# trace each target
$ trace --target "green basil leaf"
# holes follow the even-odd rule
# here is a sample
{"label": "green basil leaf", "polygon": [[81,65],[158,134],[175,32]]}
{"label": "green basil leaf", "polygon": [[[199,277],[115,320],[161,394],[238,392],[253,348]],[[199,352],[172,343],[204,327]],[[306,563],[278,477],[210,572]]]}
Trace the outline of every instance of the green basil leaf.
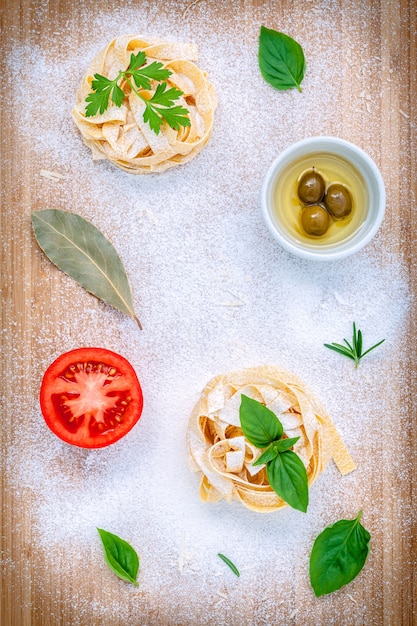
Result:
{"label": "green basil leaf", "polygon": [[121,260],[116,250],[110,242],[94,225],[75,213],[53,209],[32,212],[32,222],[37,242],[48,258],[60,269],[81,284],[87,291],[130,316],[141,326],[134,310],[132,296],[127,276]]}
{"label": "green basil leaf", "polygon": [[103,545],[106,563],[115,574],[122,579],[132,583],[138,587],[137,577],[139,566],[139,561],[137,553],[130,544],[116,535],[97,527]]}
{"label": "green basil leaf", "polygon": [[300,85],[304,76],[306,64],[303,50],[299,43],[283,33],[261,26],[259,44],[258,58],[260,70],[264,79],[275,88],[279,90],[287,90],[295,87],[301,92]]}
{"label": "green basil leaf", "polygon": [[275,448],[275,442],[271,444],[268,447],[252,465],[255,466],[268,463],[270,461],[274,459],[279,453]]}
{"label": "green basil leaf", "polygon": [[280,453],[288,450],[298,441],[300,437],[282,439],[272,442],[259,458],[251,465],[255,466],[268,463],[272,460]]}
{"label": "green basil leaf", "polygon": [[306,470],[303,463],[297,454],[289,450],[279,454],[271,461],[267,465],[267,475],[270,485],[279,496],[292,507],[303,512],[307,512],[308,502],[308,479]]}
{"label": "green basil leaf", "polygon": [[341,520],[329,526],[319,534],[314,543],[310,557],[310,579],[314,592],[317,597],[333,592],[352,581],[362,570],[369,552],[370,533],[359,523],[363,512],[361,510],[355,520]]}
{"label": "green basil leaf", "polygon": [[240,415],[240,420],[242,429],[245,436],[252,444],[261,449],[265,448],[272,442],[280,438],[283,433],[283,426],[275,414],[265,406],[259,402],[243,394],[241,395]]}
{"label": "green basil leaf", "polygon": [[277,441],[272,444],[277,453],[281,453],[286,451],[293,447],[295,444],[300,438],[298,435],[297,437],[291,438],[281,439]]}

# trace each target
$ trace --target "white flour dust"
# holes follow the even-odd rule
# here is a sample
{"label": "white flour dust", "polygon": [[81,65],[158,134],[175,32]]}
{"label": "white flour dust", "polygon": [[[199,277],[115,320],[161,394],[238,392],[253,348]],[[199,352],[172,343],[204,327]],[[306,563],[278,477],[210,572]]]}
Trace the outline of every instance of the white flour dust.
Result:
{"label": "white flour dust", "polygon": [[[259,7],[251,24],[224,23],[219,13],[199,2],[180,18],[188,3],[165,2],[163,16],[149,0],[136,7],[129,3],[105,16],[87,9],[76,36],[72,24],[26,44],[16,43],[6,62],[12,72],[16,131],[36,172],[56,172],[59,176],[39,174],[31,202],[20,209],[46,208],[44,199],[53,193],[54,207],[71,210],[92,221],[115,245],[127,270],[143,332],[139,332],[134,322],[104,305],[97,305],[68,278],[62,278],[62,321],[55,335],[33,337],[44,368],[63,351],[84,345],[103,346],[121,353],[135,366],[144,391],[145,408],[138,426],[123,440],[104,450],[84,451],[65,445],[46,429],[38,407],[38,381],[34,380],[34,405],[24,407],[25,415],[6,463],[17,492],[32,494],[34,534],[45,551],[59,545],[69,558],[60,560],[61,571],[72,568],[74,549],[93,550],[101,568],[96,526],[118,533],[136,547],[141,557],[140,589],[151,596],[164,589],[167,603],[189,602],[194,611],[204,611],[209,624],[222,624],[220,611],[227,602],[236,606],[236,620],[244,611],[242,602],[262,598],[264,623],[277,623],[277,599],[265,593],[265,572],[272,572],[282,586],[290,587],[297,574],[306,586],[297,592],[309,599],[308,556],[313,538],[328,524],[364,509],[363,524],[379,524],[367,481],[373,461],[366,444],[369,432],[394,411],[405,420],[389,390],[378,394],[382,381],[402,375],[397,349],[406,342],[403,329],[410,301],[405,264],[380,236],[368,248],[343,262],[316,264],[296,259],[280,249],[267,232],[260,213],[259,194],[263,175],[276,154],[293,142],[310,135],[333,134],[358,142],[373,155],[373,113],[380,100],[353,95],[353,106],[368,120],[366,136],[356,137],[354,114],[349,120],[337,117],[344,97],[338,80],[342,62],[340,44],[332,29],[332,2],[305,3],[312,19],[313,33],[297,28],[289,12],[282,27],[302,43],[309,63],[302,91],[276,92],[260,78],[256,57],[259,24],[273,21],[272,9]],[[341,478],[332,464],[313,486],[308,515],[290,509],[268,516],[259,516],[233,504],[206,505],[198,500],[198,478],[189,471],[185,439],[188,417],[201,389],[211,377],[224,371],[268,363],[279,365],[297,374],[316,392],[335,422],[359,468],[354,474]],[[194,161],[161,175],[130,176],[102,161],[94,163],[70,117],[75,91],[91,58],[115,36],[130,31],[199,44],[201,67],[206,70],[220,98],[211,141]],[[362,329],[365,345],[387,340],[355,370],[352,363],[325,349],[322,343],[350,339],[353,320]],[[352,46],[343,52],[351,58],[360,52],[360,23],[372,23],[371,8],[352,1],[352,11],[345,19]],[[121,624],[128,617],[126,605],[113,601],[91,604],[80,593],[73,599],[81,617],[117,614]],[[223,551],[241,569],[240,587],[216,555]],[[352,603],[352,613],[360,624],[363,608]],[[197,593],[202,586],[206,589],[207,607]],[[296,607],[285,606],[286,615],[296,617]],[[50,319],[46,303],[40,303],[45,321]],[[11,411],[22,414],[21,398]],[[365,53],[362,67],[365,76],[368,61]]]}

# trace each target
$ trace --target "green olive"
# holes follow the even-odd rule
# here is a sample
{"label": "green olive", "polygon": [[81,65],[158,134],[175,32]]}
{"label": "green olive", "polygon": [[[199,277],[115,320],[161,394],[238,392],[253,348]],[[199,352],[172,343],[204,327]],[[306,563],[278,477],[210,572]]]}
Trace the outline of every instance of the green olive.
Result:
{"label": "green olive", "polygon": [[312,169],[304,173],[300,178],[298,182],[297,192],[301,201],[306,204],[317,203],[321,201],[325,192],[325,182],[323,176],[313,168]]}
{"label": "green olive", "polygon": [[352,210],[352,200],[351,195],[347,187],[340,183],[332,183],[328,188],[325,195],[324,203],[330,214],[336,219],[341,219],[348,216]]}
{"label": "green olive", "polygon": [[304,230],[308,235],[321,236],[325,234],[330,224],[330,217],[325,208],[320,205],[310,205],[303,207],[301,213],[301,223]]}

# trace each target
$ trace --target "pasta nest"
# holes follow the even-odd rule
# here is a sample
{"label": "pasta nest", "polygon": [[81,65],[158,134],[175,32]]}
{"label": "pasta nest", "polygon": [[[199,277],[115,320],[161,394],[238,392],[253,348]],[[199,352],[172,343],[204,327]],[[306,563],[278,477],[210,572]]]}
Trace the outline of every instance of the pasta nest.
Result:
{"label": "pasta nest", "polygon": [[306,466],[309,487],[332,458],[341,473],[346,474],[355,469],[355,465],[330,418],[318,401],[298,378],[287,372],[273,366],[261,366],[219,375],[207,384],[191,414],[187,435],[187,439],[191,468],[200,474],[201,478],[199,494],[203,501],[214,502],[223,499],[229,502],[235,499],[254,511],[269,512],[288,506],[273,490],[268,481],[265,465],[253,466],[253,462],[263,453],[245,438],[240,424],[239,411],[242,394],[262,403],[275,413],[282,424],[286,437],[300,437],[293,449]]}
{"label": "pasta nest", "polygon": [[[129,35],[116,38],[93,59],[76,94],[76,103],[72,111],[72,115],[86,145],[91,149],[93,159],[107,159],[115,165],[127,172],[137,174],[160,172],[189,161],[197,155],[207,143],[212,132],[214,113],[217,103],[214,87],[208,82],[206,73],[200,70],[195,63],[198,57],[197,45],[191,44],[169,43]],[[189,110],[190,126],[174,130],[164,123],[158,136],[143,119],[144,103],[129,87],[124,87],[126,96],[120,108],[109,101],[109,108],[102,114],[86,117],[86,96],[92,91],[92,82],[96,73],[113,80],[121,70],[125,71],[129,65],[131,54],[145,51],[148,64],[154,61],[162,62],[164,67],[172,72],[167,80],[168,86],[180,89],[184,94],[175,102]],[[152,89],[149,96],[155,91],[157,82],[152,81]]]}

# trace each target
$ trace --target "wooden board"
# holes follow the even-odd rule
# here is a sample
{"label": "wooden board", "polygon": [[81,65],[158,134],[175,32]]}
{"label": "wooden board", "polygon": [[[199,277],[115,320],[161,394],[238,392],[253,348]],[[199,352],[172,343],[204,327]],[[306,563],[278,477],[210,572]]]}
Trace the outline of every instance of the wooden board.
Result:
{"label": "wooden board", "polygon": [[[377,241],[362,258],[396,269],[399,261],[405,269],[408,294],[416,294],[417,258],[416,216],[417,144],[416,129],[417,109],[417,4],[415,0],[344,0],[308,2],[216,1],[143,3],[137,0],[128,3],[103,0],[81,3],[64,0],[0,0],[2,64],[1,117],[1,300],[2,319],[1,350],[1,459],[2,467],[0,557],[1,575],[0,623],[4,626],[137,625],[260,624],[353,624],[405,626],[416,623],[416,502],[415,477],[417,453],[415,422],[417,312],[414,300],[410,300],[401,327],[398,351],[391,344],[390,363],[384,363],[382,380],[370,375],[367,403],[373,394],[389,397],[390,415],[376,416],[372,423],[382,425],[369,450],[362,441],[356,452],[367,468],[363,478],[369,483],[368,502],[373,499],[375,508],[366,512],[367,527],[373,531],[372,560],[355,589],[318,601],[306,592],[305,571],[297,563],[290,588],[282,589],[279,580],[262,578],[263,589],[236,600],[225,581],[215,613],[212,599],[194,599],[195,580],[173,574],[174,588],[154,593],[159,573],[148,587],[145,580],[136,596],[97,563],[98,543],[78,544],[73,537],[63,546],[39,541],[39,523],[48,520],[45,511],[40,519],[39,499],[48,489],[24,474],[21,466],[33,471],[44,431],[34,423],[41,374],[56,355],[80,341],[106,341],[106,327],[111,336],[105,345],[119,352],[130,352],[123,334],[127,321],[87,296],[47,261],[40,252],[31,232],[30,211],[55,205],[95,218],[95,207],[106,199],[80,194],[77,182],[77,149],[68,168],[70,179],[46,185],[38,173],[43,169],[65,172],[73,144],[42,155],[41,142],[54,145],[48,134],[35,138],[36,115],[27,118],[22,91],[32,85],[36,102],[42,102],[37,87],[45,90],[44,106],[59,107],[59,94],[48,95],[48,84],[39,85],[24,72],[24,54],[36,73],[40,67],[36,54],[42,51],[51,66],[72,55],[78,57],[79,73],[99,47],[119,33],[124,11],[127,18],[125,33],[145,27],[157,36],[159,14],[164,37],[189,36],[198,44],[204,61],[211,63],[202,34],[218,28],[220,38],[233,30],[242,44],[235,54],[245,54],[245,45],[255,51],[257,27],[262,23],[297,37],[312,56],[315,49],[323,54],[324,42],[315,43],[308,33],[331,32],[339,85],[335,102],[329,98],[328,109],[319,107],[302,129],[309,134],[338,134],[358,144],[371,154],[382,171],[387,190],[387,213]],[[263,125],[258,147],[247,146],[237,138],[238,152],[224,148],[227,158],[242,159],[242,188],[256,211],[260,177],[255,175],[251,192],[245,163],[262,159],[262,143],[282,138],[272,121]],[[187,305],[180,297],[178,315],[190,329],[190,337],[202,336],[198,355],[189,350],[190,363],[198,362],[200,387],[216,372],[213,360],[204,368],[206,343],[197,318],[187,319]],[[125,207],[118,214],[109,212],[98,225],[118,246],[123,258],[131,259],[131,252],[124,248],[120,230]],[[159,306],[148,297],[153,284],[143,280],[144,332],[151,333],[160,317]],[[142,357],[129,353],[144,374],[166,356],[151,349],[163,350],[155,335]],[[61,467],[68,488],[70,476],[79,489],[86,476],[86,457],[71,453],[72,467]],[[302,119],[302,109],[296,109],[293,118],[279,121],[288,127],[288,144],[299,137],[296,126]],[[138,254],[149,274],[172,258],[161,241],[166,261]],[[221,76],[214,76],[219,96],[218,118],[240,114],[227,109],[227,98],[222,99]],[[62,74],[62,89],[73,88],[82,77]],[[51,133],[68,132],[68,122],[54,128],[54,116]],[[119,192],[114,174],[108,169],[115,198]],[[306,79],[306,91],[318,88],[310,74]],[[98,324],[95,335],[83,334],[87,325]],[[246,207],[232,207],[237,215],[245,215]],[[157,397],[149,393],[149,414]],[[210,583],[201,571],[201,588]],[[143,185],[120,178],[122,185]],[[215,129],[211,142],[222,142]],[[198,228],[191,220],[184,228]],[[372,463],[364,462],[364,448]],[[331,93],[335,86],[323,85]],[[227,169],[227,161],[217,165]]]}

